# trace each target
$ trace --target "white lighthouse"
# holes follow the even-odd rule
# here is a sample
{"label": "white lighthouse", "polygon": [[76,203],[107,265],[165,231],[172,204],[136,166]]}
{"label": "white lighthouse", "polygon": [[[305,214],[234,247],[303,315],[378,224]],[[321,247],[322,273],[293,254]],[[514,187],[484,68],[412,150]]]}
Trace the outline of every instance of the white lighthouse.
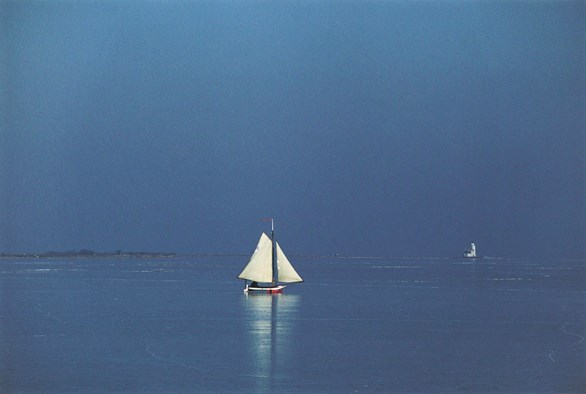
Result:
{"label": "white lighthouse", "polygon": [[469,250],[465,250],[463,257],[470,258],[475,258],[477,257],[476,250],[476,246],[474,242],[472,242]]}

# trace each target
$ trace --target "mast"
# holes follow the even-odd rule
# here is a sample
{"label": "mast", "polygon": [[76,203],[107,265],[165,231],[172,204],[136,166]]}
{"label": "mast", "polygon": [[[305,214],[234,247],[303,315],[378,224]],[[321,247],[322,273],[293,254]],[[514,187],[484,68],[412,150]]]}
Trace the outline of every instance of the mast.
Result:
{"label": "mast", "polygon": [[272,255],[272,272],[273,270],[272,280],[273,284],[276,284],[278,280],[278,270],[276,262],[277,262],[276,255],[275,239],[274,234],[274,218],[271,217],[271,233]]}

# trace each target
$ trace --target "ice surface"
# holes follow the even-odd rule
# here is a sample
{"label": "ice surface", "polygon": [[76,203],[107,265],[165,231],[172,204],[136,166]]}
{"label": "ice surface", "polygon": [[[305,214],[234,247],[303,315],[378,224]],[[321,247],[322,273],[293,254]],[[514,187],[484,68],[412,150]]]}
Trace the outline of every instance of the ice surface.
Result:
{"label": "ice surface", "polygon": [[586,261],[527,261],[500,259],[466,261],[459,259],[379,259],[291,258],[306,282],[288,286],[282,295],[244,295],[242,281],[235,279],[247,259],[238,257],[210,257],[161,260],[117,259],[53,260],[49,261],[0,259],[0,392],[28,392],[328,392],[582,392],[586,391]]}

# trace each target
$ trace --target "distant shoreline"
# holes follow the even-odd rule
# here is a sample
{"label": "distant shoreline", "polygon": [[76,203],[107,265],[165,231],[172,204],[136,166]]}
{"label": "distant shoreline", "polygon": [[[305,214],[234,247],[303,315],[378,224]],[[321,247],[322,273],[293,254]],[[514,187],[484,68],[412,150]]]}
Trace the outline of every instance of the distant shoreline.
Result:
{"label": "distant shoreline", "polygon": [[128,252],[118,253],[104,252],[106,253],[98,252],[89,253],[71,252],[47,252],[45,253],[1,253],[0,258],[92,258],[96,257],[98,258],[109,257],[113,258],[122,257],[173,257],[177,255],[174,253],[164,253],[142,252]]}
{"label": "distant shoreline", "polygon": [[[170,259],[208,257],[240,257],[245,259],[250,257],[250,253],[187,253],[165,252],[125,252],[121,251],[111,252],[96,252],[89,250],[82,250],[80,251],[54,252],[51,251],[43,253],[0,253],[0,260],[17,259],[96,259],[100,258],[117,259],[131,258],[142,259],[147,259],[166,258]],[[313,254],[291,254],[290,258],[311,259],[363,260],[408,260],[412,261],[423,260],[461,260],[468,263],[479,262],[492,262],[513,259],[536,259],[531,257],[494,257],[484,256],[473,259],[460,256],[435,257],[429,256],[356,256],[333,254],[327,254],[323,255]],[[573,261],[586,261],[586,258],[560,258],[560,260]],[[547,260],[550,258],[542,258]]]}
{"label": "distant shoreline", "polygon": [[[53,251],[42,253],[0,253],[0,259],[42,259],[71,258],[110,258],[114,259],[119,258],[179,258],[202,257],[239,257],[248,258],[251,254],[243,253],[187,253],[165,252],[148,252],[144,251],[138,252],[124,252],[120,251],[112,252],[96,252],[89,250],[82,250],[80,251],[54,252]],[[425,257],[403,256],[355,256],[335,254],[318,255],[292,254],[291,258],[314,259],[321,259],[325,258],[345,260],[350,260],[361,259],[365,260],[398,259],[416,260],[427,259],[437,259],[460,258],[456,256],[452,257]],[[461,258],[465,261],[471,259]]]}
{"label": "distant shoreline", "polygon": [[[244,253],[187,253],[165,252],[148,252],[144,251],[138,252],[126,252],[122,251],[110,252],[97,252],[90,250],[82,250],[78,251],[55,252],[51,251],[42,253],[0,253],[0,259],[20,258],[23,259],[60,258],[177,258],[200,257],[250,257],[250,254]],[[367,259],[371,260],[382,259],[443,259],[447,257],[418,257],[396,256],[353,256],[336,254],[322,255],[298,255],[292,254],[291,257],[309,259],[329,258],[340,259]]]}
{"label": "distant shoreline", "polygon": [[121,251],[113,252],[97,252],[89,250],[83,250],[79,251],[58,252],[32,253],[0,253],[0,259],[19,258],[104,258],[168,258],[198,256],[215,256],[219,257],[226,256],[247,256],[244,254],[199,253],[189,254],[191,253],[181,254],[173,252],[125,252]]}

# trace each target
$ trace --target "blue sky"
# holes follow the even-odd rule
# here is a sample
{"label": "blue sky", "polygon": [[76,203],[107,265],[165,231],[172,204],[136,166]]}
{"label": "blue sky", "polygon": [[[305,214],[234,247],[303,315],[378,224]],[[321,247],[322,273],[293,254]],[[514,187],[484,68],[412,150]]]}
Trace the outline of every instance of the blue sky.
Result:
{"label": "blue sky", "polygon": [[249,252],[266,226],[259,218],[274,215],[280,241],[289,254],[328,254],[414,256],[456,256],[474,240],[483,256],[586,257],[585,28],[586,7],[579,1],[500,2],[351,1],[92,1],[22,1],[0,2],[0,250],[6,252],[41,252],[49,250],[146,250],[188,252]]}

